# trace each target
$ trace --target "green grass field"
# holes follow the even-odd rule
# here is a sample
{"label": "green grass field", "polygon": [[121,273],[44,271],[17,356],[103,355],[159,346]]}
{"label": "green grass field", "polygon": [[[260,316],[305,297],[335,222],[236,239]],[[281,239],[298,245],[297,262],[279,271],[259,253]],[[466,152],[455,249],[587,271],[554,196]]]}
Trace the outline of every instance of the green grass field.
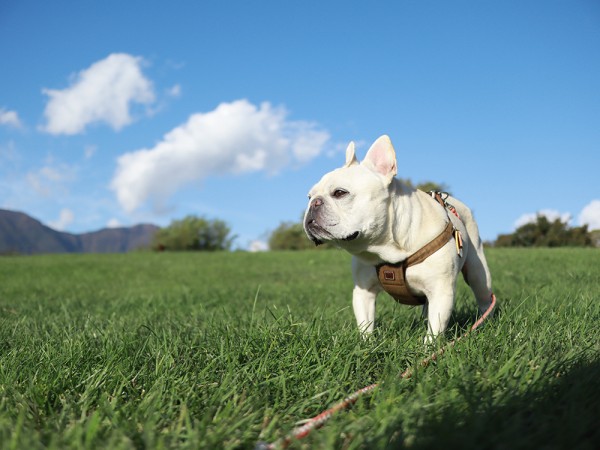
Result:
{"label": "green grass field", "polygon": [[[417,309],[399,305],[382,293],[378,301],[378,326],[371,340],[359,339],[351,306],[350,257],[341,251],[191,254],[64,255],[0,258],[0,449],[56,449],[253,448],[257,440],[273,441],[288,433],[298,421],[311,417],[357,389],[380,380],[385,384],[371,396],[360,400],[351,410],[338,413],[327,425],[293,446],[297,448],[431,449],[474,448],[517,449],[600,449],[600,250],[590,249],[491,249],[487,252],[499,305],[497,314],[485,327],[446,353],[438,362],[417,371],[411,380],[399,380],[397,374],[429,354],[422,341],[426,329]],[[454,317],[446,338],[464,332],[474,320],[477,306],[461,280]]]}

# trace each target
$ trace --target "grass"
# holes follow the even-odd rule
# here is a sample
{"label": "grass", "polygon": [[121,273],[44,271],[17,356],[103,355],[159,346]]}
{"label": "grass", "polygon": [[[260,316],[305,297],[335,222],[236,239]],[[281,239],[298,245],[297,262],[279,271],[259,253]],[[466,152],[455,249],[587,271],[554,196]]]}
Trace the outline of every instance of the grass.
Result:
{"label": "grass", "polygon": [[[466,448],[522,449],[537,448],[594,449],[600,447],[600,251],[591,249],[489,249],[488,256],[500,307],[492,322],[409,380],[399,380],[396,375],[428,354],[422,343],[425,329],[418,310],[397,304],[382,294],[378,306],[378,326],[371,340],[359,339],[350,303],[352,285],[347,254],[337,251],[250,254],[244,253],[189,254],[65,255],[0,258],[0,449],[118,449],[253,448],[257,440],[273,441],[288,433],[298,421],[311,417],[356,390],[374,382],[385,382],[372,396],[360,400],[350,411],[338,413],[325,427],[293,445],[297,448],[391,449]],[[475,318],[476,306],[466,286],[460,281],[455,312],[446,338],[464,332]]]}

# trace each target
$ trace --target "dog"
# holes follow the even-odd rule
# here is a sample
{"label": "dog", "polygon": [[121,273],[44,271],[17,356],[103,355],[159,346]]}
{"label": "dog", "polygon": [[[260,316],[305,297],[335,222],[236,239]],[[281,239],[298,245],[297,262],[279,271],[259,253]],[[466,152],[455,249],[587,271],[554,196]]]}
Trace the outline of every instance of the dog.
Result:
{"label": "dog", "polygon": [[444,193],[426,193],[406,185],[396,178],[397,170],[396,154],[390,138],[384,134],[373,143],[362,162],[356,159],[354,142],[348,144],[344,166],[326,174],[309,192],[309,201],[302,224],[307,235],[316,245],[330,242],[352,254],[352,272],[354,283],[352,303],[357,324],[363,336],[368,336],[374,330],[377,293],[385,290],[402,303],[423,305],[423,314],[427,319],[427,334],[424,341],[429,343],[446,330],[454,306],[457,276],[461,272],[476,297],[480,314],[487,310],[492,300],[491,278],[477,225],[469,208],[455,198]]}

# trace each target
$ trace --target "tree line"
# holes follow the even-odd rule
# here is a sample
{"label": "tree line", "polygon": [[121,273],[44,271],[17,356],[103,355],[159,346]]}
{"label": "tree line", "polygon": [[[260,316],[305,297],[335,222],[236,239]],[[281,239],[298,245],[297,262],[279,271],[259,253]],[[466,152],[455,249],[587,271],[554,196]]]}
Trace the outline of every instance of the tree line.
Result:
{"label": "tree line", "polygon": [[512,234],[500,234],[493,245],[497,247],[562,247],[566,246],[577,247],[586,247],[597,246],[597,234],[589,232],[587,225],[576,227],[570,227],[567,223],[557,219],[551,221],[545,215],[538,214],[534,222],[527,223],[519,227]]}
{"label": "tree line", "polygon": [[231,234],[231,230],[227,223],[218,219],[210,219],[190,215],[180,220],[173,220],[169,226],[159,229],[154,236],[151,248],[156,251],[219,251],[230,250],[234,241],[237,236]]}

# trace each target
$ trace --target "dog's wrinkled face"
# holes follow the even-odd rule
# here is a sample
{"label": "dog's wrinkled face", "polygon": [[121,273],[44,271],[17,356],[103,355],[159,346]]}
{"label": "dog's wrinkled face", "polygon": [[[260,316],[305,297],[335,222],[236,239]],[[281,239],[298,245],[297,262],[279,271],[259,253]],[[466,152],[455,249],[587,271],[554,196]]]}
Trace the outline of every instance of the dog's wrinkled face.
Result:
{"label": "dog's wrinkled face", "polygon": [[304,227],[307,235],[317,245],[329,241],[348,250],[361,251],[377,241],[385,234],[387,222],[390,193],[389,186],[396,172],[395,154],[388,137],[384,136],[374,143],[363,162],[359,164],[355,156],[353,142],[349,145],[346,154],[346,165],[327,174],[309,191],[309,202],[304,219]]}

